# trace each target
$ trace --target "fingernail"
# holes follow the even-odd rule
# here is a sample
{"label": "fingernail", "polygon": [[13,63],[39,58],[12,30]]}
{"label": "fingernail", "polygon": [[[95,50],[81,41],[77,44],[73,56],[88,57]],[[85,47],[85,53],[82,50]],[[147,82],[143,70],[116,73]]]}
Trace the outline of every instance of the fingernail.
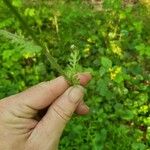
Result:
{"label": "fingernail", "polygon": [[82,106],[81,104],[82,109],[87,110],[85,111],[89,111],[89,107],[87,105],[83,104]]}
{"label": "fingernail", "polygon": [[70,100],[71,101],[75,103],[77,103],[83,98],[84,92],[84,88],[81,86],[74,86],[71,90],[69,94]]}
{"label": "fingernail", "polygon": [[89,108],[86,104],[82,104],[81,107],[83,114],[87,114],[88,113],[90,109]]}

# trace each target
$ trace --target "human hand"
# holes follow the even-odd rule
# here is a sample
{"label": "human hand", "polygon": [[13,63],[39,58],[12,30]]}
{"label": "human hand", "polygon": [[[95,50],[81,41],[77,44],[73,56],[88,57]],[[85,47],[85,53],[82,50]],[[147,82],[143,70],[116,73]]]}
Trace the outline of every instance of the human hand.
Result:
{"label": "human hand", "polygon": [[[44,82],[32,87],[25,91],[15,95],[5,98],[0,101],[0,150],[54,150],[58,149],[59,140],[62,133],[66,124],[71,117],[74,111],[78,114],[85,114],[89,111],[88,107],[84,104],[83,99],[83,92],[84,90],[82,86],[77,86],[69,87],[66,81],[63,77],[59,77],[49,82]],[[91,78],[90,74],[80,74],[79,77],[81,85],[85,85]]]}

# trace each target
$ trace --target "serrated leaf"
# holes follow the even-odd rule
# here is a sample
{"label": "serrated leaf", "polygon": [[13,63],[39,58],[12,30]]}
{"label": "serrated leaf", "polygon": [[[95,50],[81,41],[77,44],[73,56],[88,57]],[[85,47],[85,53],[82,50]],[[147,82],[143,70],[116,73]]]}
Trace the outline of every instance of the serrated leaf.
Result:
{"label": "serrated leaf", "polygon": [[103,80],[99,80],[98,83],[98,90],[100,93],[100,95],[105,96],[107,95],[108,89],[107,85],[108,85],[107,81]]}
{"label": "serrated leaf", "polygon": [[105,57],[102,57],[101,59],[101,63],[104,68],[108,69],[112,67],[112,62],[109,58]]}

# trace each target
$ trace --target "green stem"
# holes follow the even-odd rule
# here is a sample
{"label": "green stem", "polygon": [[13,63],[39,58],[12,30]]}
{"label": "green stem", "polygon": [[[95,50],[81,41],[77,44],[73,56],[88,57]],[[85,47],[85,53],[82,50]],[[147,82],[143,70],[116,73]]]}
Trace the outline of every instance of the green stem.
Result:
{"label": "green stem", "polygon": [[13,13],[18,19],[26,31],[28,35],[30,35],[35,43],[41,47],[44,53],[48,59],[48,60],[53,68],[55,68],[57,71],[58,72],[66,78],[69,83],[69,84],[73,84],[72,83],[69,78],[58,63],[57,62],[55,58],[51,55],[47,47],[38,40],[33,32],[29,27],[25,20],[21,16],[15,8],[11,3],[10,0],[3,0],[3,1],[7,6]]}

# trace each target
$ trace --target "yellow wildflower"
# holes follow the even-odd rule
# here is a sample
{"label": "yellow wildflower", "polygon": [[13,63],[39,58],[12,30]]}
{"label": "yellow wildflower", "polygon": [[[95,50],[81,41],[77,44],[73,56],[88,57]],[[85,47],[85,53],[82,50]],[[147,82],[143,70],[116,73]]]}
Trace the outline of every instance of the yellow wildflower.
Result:
{"label": "yellow wildflower", "polygon": [[91,48],[87,47],[82,51],[84,52],[84,56],[87,57],[90,55],[90,49]]}
{"label": "yellow wildflower", "polygon": [[121,71],[121,67],[117,66],[119,67],[111,68],[109,69],[110,73],[110,77],[112,81],[113,80],[116,78],[117,74],[119,74]]}
{"label": "yellow wildflower", "polygon": [[119,46],[119,44],[118,46],[115,42],[111,42],[110,45],[111,49],[113,53],[118,55],[121,56],[122,56],[122,50]]}
{"label": "yellow wildflower", "polygon": [[84,49],[84,52],[87,53],[90,51],[90,48],[88,47]]}
{"label": "yellow wildflower", "polygon": [[91,38],[89,38],[86,40],[90,43],[92,43],[93,42]]}

